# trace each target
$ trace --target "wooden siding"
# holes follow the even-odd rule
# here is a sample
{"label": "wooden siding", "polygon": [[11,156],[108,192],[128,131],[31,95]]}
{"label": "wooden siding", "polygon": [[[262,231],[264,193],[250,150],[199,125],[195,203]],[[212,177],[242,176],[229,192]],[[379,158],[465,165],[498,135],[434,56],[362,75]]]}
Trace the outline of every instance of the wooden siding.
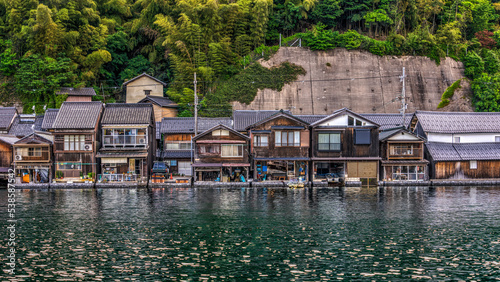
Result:
{"label": "wooden siding", "polygon": [[194,134],[172,134],[166,135],[165,133],[165,138],[164,136],[165,142],[170,141],[191,141],[191,138],[194,137]]}
{"label": "wooden siding", "polygon": [[[249,163],[248,148],[248,141],[230,131],[229,132],[229,136],[214,136],[210,133],[196,140],[195,149],[195,162],[198,163]],[[243,153],[242,157],[221,157],[222,150],[220,147],[225,143],[217,144],[210,144],[212,146],[219,146],[219,154],[202,154],[199,149],[201,145],[209,145],[209,144],[198,144],[198,141],[216,141],[214,140],[241,141],[245,141],[245,143],[226,143],[232,145],[243,145]]]}
{"label": "wooden siding", "polygon": [[92,100],[92,96],[68,96],[66,100],[66,102],[91,102]]}
{"label": "wooden siding", "polygon": [[[386,160],[422,160],[424,157],[424,149],[423,141],[410,142],[406,141],[397,142],[393,141],[389,141],[391,142],[382,142],[380,146],[380,153],[382,158]],[[391,156],[390,153],[390,146],[392,145],[413,145],[413,154],[396,156],[396,155]]]}
{"label": "wooden siding", "polygon": [[178,112],[176,108],[171,108],[161,107],[149,101],[149,103],[153,104],[154,113],[155,121],[157,122],[161,122],[163,118],[170,117],[177,117],[177,114]]}
{"label": "wooden siding", "polygon": [[456,162],[452,161],[442,162],[436,162],[433,166],[433,178],[437,179],[464,178],[500,178],[500,160],[495,160],[491,161],[477,161],[477,169],[470,169],[470,161],[464,161]]}
{"label": "wooden siding", "polygon": [[[354,134],[356,128],[349,128],[337,129],[331,129],[325,130],[313,129],[312,135],[313,153],[313,157],[324,158],[353,157],[379,157],[379,140],[378,138],[379,134],[377,128],[370,128],[371,145],[355,145],[355,132]],[[318,151],[318,133],[341,133],[340,141],[341,139],[341,151]]]}
{"label": "wooden siding", "polygon": [[[309,141],[307,140],[309,137],[309,129],[296,130],[275,130],[271,128],[274,126],[301,126],[303,125],[285,117],[281,117],[269,121],[252,129],[252,131],[259,130],[264,130],[271,131],[271,133],[252,133],[250,143],[251,141],[252,153],[254,154],[254,158],[286,158],[309,157]],[[300,131],[300,146],[276,146],[275,141],[275,131]],[[264,135],[268,136],[268,147],[255,147],[253,143],[253,135]]]}
{"label": "wooden siding", "polygon": [[370,162],[347,162],[347,168],[346,173],[349,178],[355,177],[356,178],[378,178],[378,171],[377,166],[378,168],[378,162],[372,162],[374,161]]}
{"label": "wooden siding", "polygon": [[0,167],[10,167],[13,160],[12,153],[12,146],[9,144],[2,142],[0,142]]}

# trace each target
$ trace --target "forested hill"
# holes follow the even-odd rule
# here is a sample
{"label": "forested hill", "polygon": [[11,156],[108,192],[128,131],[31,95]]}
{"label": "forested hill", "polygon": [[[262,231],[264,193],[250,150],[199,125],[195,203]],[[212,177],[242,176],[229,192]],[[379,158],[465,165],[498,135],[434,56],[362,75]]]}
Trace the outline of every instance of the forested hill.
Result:
{"label": "forested hill", "polygon": [[[500,111],[500,62],[499,58],[500,34],[499,20],[500,4],[484,0],[356,0],[240,0],[236,1],[170,0],[0,0],[0,101],[21,100],[27,113],[34,104],[38,114],[45,107],[58,107],[64,97],[56,97],[55,92],[59,87],[94,87],[99,94],[96,98],[110,102],[119,99],[123,82],[143,72],[150,74],[168,83],[166,95],[180,104],[182,115],[190,115],[193,109],[190,105],[193,99],[193,73],[198,75],[198,93],[202,99],[201,112],[205,116],[230,115],[230,101],[252,102],[259,89],[279,90],[306,72],[304,68],[287,62],[268,69],[255,62],[261,58],[267,59],[278,50],[278,44],[288,45],[300,43],[312,50],[328,50],[338,47],[364,50],[378,56],[393,55],[411,55],[426,56],[438,63],[447,56],[463,63],[473,91],[473,103],[477,111]],[[445,94],[441,106],[446,105],[448,98],[459,85],[455,84]]]}

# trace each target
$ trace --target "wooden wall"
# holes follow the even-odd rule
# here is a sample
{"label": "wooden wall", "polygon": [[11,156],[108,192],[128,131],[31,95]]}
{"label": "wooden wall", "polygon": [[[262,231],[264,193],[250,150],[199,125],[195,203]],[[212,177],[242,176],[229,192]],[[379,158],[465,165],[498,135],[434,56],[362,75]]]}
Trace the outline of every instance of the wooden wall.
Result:
{"label": "wooden wall", "polygon": [[445,162],[436,162],[433,166],[433,173],[432,177],[436,179],[440,179],[459,178],[463,175],[463,178],[500,178],[500,160],[496,160],[492,161],[477,161],[477,169],[470,169],[470,162],[468,161],[455,162],[451,161]]}
{"label": "wooden wall", "polygon": [[[313,151],[313,157],[327,158],[346,157],[379,157],[379,134],[377,128],[370,128],[371,140],[371,145],[355,145],[354,133],[355,129],[351,127],[340,130],[321,130],[313,129],[312,137]],[[326,133],[331,131],[331,133],[338,132],[341,134],[341,152],[322,152],[317,150],[318,148],[318,133]]]}
{"label": "wooden wall", "polygon": [[191,141],[191,137],[194,137],[194,134],[172,134],[166,135],[165,133],[165,138],[164,136],[165,142],[170,141]]}
{"label": "wooden wall", "polygon": [[12,147],[11,145],[0,141],[0,167],[10,167],[13,160],[12,151]]}
{"label": "wooden wall", "polygon": [[[195,148],[195,158],[201,160],[198,162],[205,163],[248,163],[249,161],[248,155],[249,149],[247,140],[237,135],[230,131],[228,136],[212,136],[212,133],[209,133],[202,137],[196,140],[196,142],[203,140],[225,140],[245,141],[245,144],[239,143],[226,143],[233,145],[243,145],[243,157],[230,158],[226,157],[221,157],[219,153],[219,155],[203,155],[199,153],[199,146],[204,145],[221,146],[221,144],[200,144],[196,143]],[[219,148],[219,152],[222,152],[221,148]]]}
{"label": "wooden wall", "polygon": [[252,134],[250,142],[254,158],[286,158],[309,157],[309,129],[295,130],[282,130],[285,131],[301,131],[301,145],[296,147],[292,146],[280,147],[282,146],[275,146],[275,131],[282,131],[272,129],[272,126],[303,126],[303,125],[290,119],[284,117],[280,117],[269,121],[254,128],[251,130],[271,130],[271,133],[266,134],[258,133],[254,135],[268,135],[268,147],[255,147],[253,143],[253,138],[254,134]]}
{"label": "wooden wall", "polygon": [[68,99],[67,97],[66,102],[91,102],[92,100],[92,96],[68,96]]}

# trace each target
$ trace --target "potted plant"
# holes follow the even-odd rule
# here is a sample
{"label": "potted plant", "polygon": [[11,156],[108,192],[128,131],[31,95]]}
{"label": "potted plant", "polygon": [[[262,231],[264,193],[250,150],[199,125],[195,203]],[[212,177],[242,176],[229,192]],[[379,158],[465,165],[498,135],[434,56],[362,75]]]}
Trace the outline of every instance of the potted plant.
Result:
{"label": "potted plant", "polygon": [[56,170],[55,175],[57,179],[62,179],[64,175],[65,174],[61,171],[57,171]]}

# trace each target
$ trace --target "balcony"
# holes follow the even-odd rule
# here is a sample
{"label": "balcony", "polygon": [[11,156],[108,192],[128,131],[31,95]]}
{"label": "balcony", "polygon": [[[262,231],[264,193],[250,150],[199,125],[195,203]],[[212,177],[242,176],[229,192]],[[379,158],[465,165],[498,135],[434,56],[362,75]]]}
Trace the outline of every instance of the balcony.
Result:
{"label": "balcony", "polygon": [[388,152],[388,159],[390,160],[415,159],[421,159],[422,157],[422,148],[418,147],[406,146],[390,146]]}
{"label": "balcony", "polygon": [[14,161],[17,162],[22,162],[39,161],[41,162],[50,160],[50,156],[48,151],[45,151],[41,152],[35,152],[31,154],[29,153],[23,152],[21,153],[17,152],[14,156]]}
{"label": "balcony", "polygon": [[145,135],[130,136],[122,135],[117,136],[115,135],[104,135],[102,141],[103,139],[103,146],[106,148],[146,148],[147,146],[147,139]]}

